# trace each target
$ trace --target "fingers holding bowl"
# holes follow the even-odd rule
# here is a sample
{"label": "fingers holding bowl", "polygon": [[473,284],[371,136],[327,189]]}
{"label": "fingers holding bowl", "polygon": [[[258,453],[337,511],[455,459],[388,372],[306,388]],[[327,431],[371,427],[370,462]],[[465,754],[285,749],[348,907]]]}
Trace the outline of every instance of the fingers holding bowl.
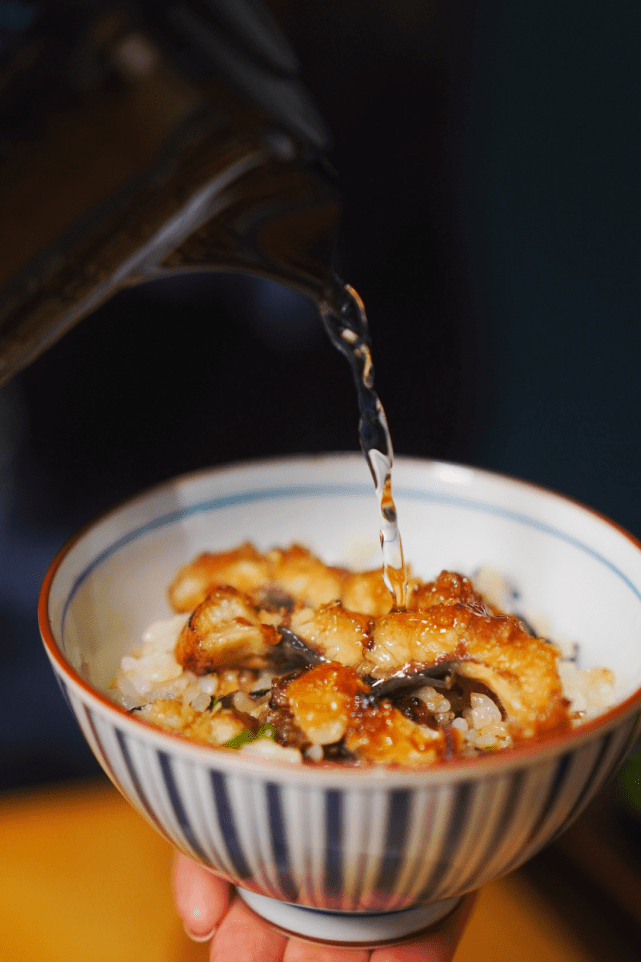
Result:
{"label": "fingers holding bowl", "polygon": [[258,916],[240,899],[236,897],[232,901],[213,938],[210,949],[210,962],[266,962],[282,962],[287,944],[287,938],[273,929],[270,924]]}
{"label": "fingers holding bowl", "polygon": [[172,870],[172,886],[176,908],[182,920],[186,933],[192,940],[200,942],[210,941],[216,931],[228,908],[230,900],[230,886],[225,880],[217,876],[203,866],[179,852],[175,852]]}

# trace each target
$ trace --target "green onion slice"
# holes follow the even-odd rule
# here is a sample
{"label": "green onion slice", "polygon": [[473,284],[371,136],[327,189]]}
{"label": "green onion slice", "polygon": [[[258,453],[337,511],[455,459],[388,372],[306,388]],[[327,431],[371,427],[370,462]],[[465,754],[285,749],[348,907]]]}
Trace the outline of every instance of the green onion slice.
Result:
{"label": "green onion slice", "polygon": [[249,728],[244,729],[227,741],[223,743],[222,747],[237,749],[246,744],[267,738],[274,740],[275,736],[275,728],[271,725],[262,725],[256,733],[252,732]]}

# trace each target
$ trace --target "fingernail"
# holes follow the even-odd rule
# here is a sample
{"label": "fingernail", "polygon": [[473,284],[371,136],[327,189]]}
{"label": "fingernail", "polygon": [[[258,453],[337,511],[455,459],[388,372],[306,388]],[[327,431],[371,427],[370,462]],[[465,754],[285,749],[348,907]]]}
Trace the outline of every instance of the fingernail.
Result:
{"label": "fingernail", "polygon": [[183,922],[183,927],[186,934],[192,941],[199,943],[203,943],[208,941],[212,938],[216,931],[216,925],[206,934],[199,934],[195,933],[189,928],[185,922]]}

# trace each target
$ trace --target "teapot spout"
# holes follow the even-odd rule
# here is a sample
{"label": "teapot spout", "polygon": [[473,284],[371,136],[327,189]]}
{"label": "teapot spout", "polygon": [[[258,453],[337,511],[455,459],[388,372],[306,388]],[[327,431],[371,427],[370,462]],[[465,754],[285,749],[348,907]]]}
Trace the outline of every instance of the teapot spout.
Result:
{"label": "teapot spout", "polygon": [[275,158],[250,169],[217,198],[213,215],[146,271],[146,279],[170,274],[203,271],[243,272],[269,278],[291,287],[317,302],[323,300],[334,287],[342,202],[331,168],[320,161],[316,165],[294,164]]}

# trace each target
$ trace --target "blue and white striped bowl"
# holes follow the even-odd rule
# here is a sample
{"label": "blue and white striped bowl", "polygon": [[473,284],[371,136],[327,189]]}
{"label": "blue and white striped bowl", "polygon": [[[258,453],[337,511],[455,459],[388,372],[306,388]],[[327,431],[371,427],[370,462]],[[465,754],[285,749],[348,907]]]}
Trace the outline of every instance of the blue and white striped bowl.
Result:
{"label": "blue and white striped bowl", "polygon": [[463,894],[518,866],[561,832],[576,817],[622,761],[639,728],[641,705],[641,547],[632,537],[595,513],[552,493],[508,478],[456,465],[399,458],[394,467],[394,490],[406,555],[416,573],[427,579],[445,568],[471,573],[484,564],[498,568],[519,591],[519,611],[548,616],[551,636],[579,642],[581,665],[612,667],[617,679],[617,707],[575,731],[486,757],[439,764],[428,770],[359,770],[278,763],[227,750],[203,747],[149,726],[111,702],[108,693],[122,654],[136,646],[147,624],[169,614],[165,591],[177,567],[203,550],[223,550],[250,539],[261,549],[303,540],[327,561],[369,568],[379,563],[377,506],[368,470],[361,455],[347,454],[259,462],[206,471],[173,480],[120,506],[82,531],[56,558],[42,586],[40,628],[52,666],[83,732],[105,771],[127,799],[171,843],[233,881],[252,905],[280,925],[296,929],[289,906],[317,909],[297,930],[345,943],[361,938],[342,924],[356,913],[382,921],[374,940],[399,933],[388,922],[408,916],[414,928],[444,912]]}

